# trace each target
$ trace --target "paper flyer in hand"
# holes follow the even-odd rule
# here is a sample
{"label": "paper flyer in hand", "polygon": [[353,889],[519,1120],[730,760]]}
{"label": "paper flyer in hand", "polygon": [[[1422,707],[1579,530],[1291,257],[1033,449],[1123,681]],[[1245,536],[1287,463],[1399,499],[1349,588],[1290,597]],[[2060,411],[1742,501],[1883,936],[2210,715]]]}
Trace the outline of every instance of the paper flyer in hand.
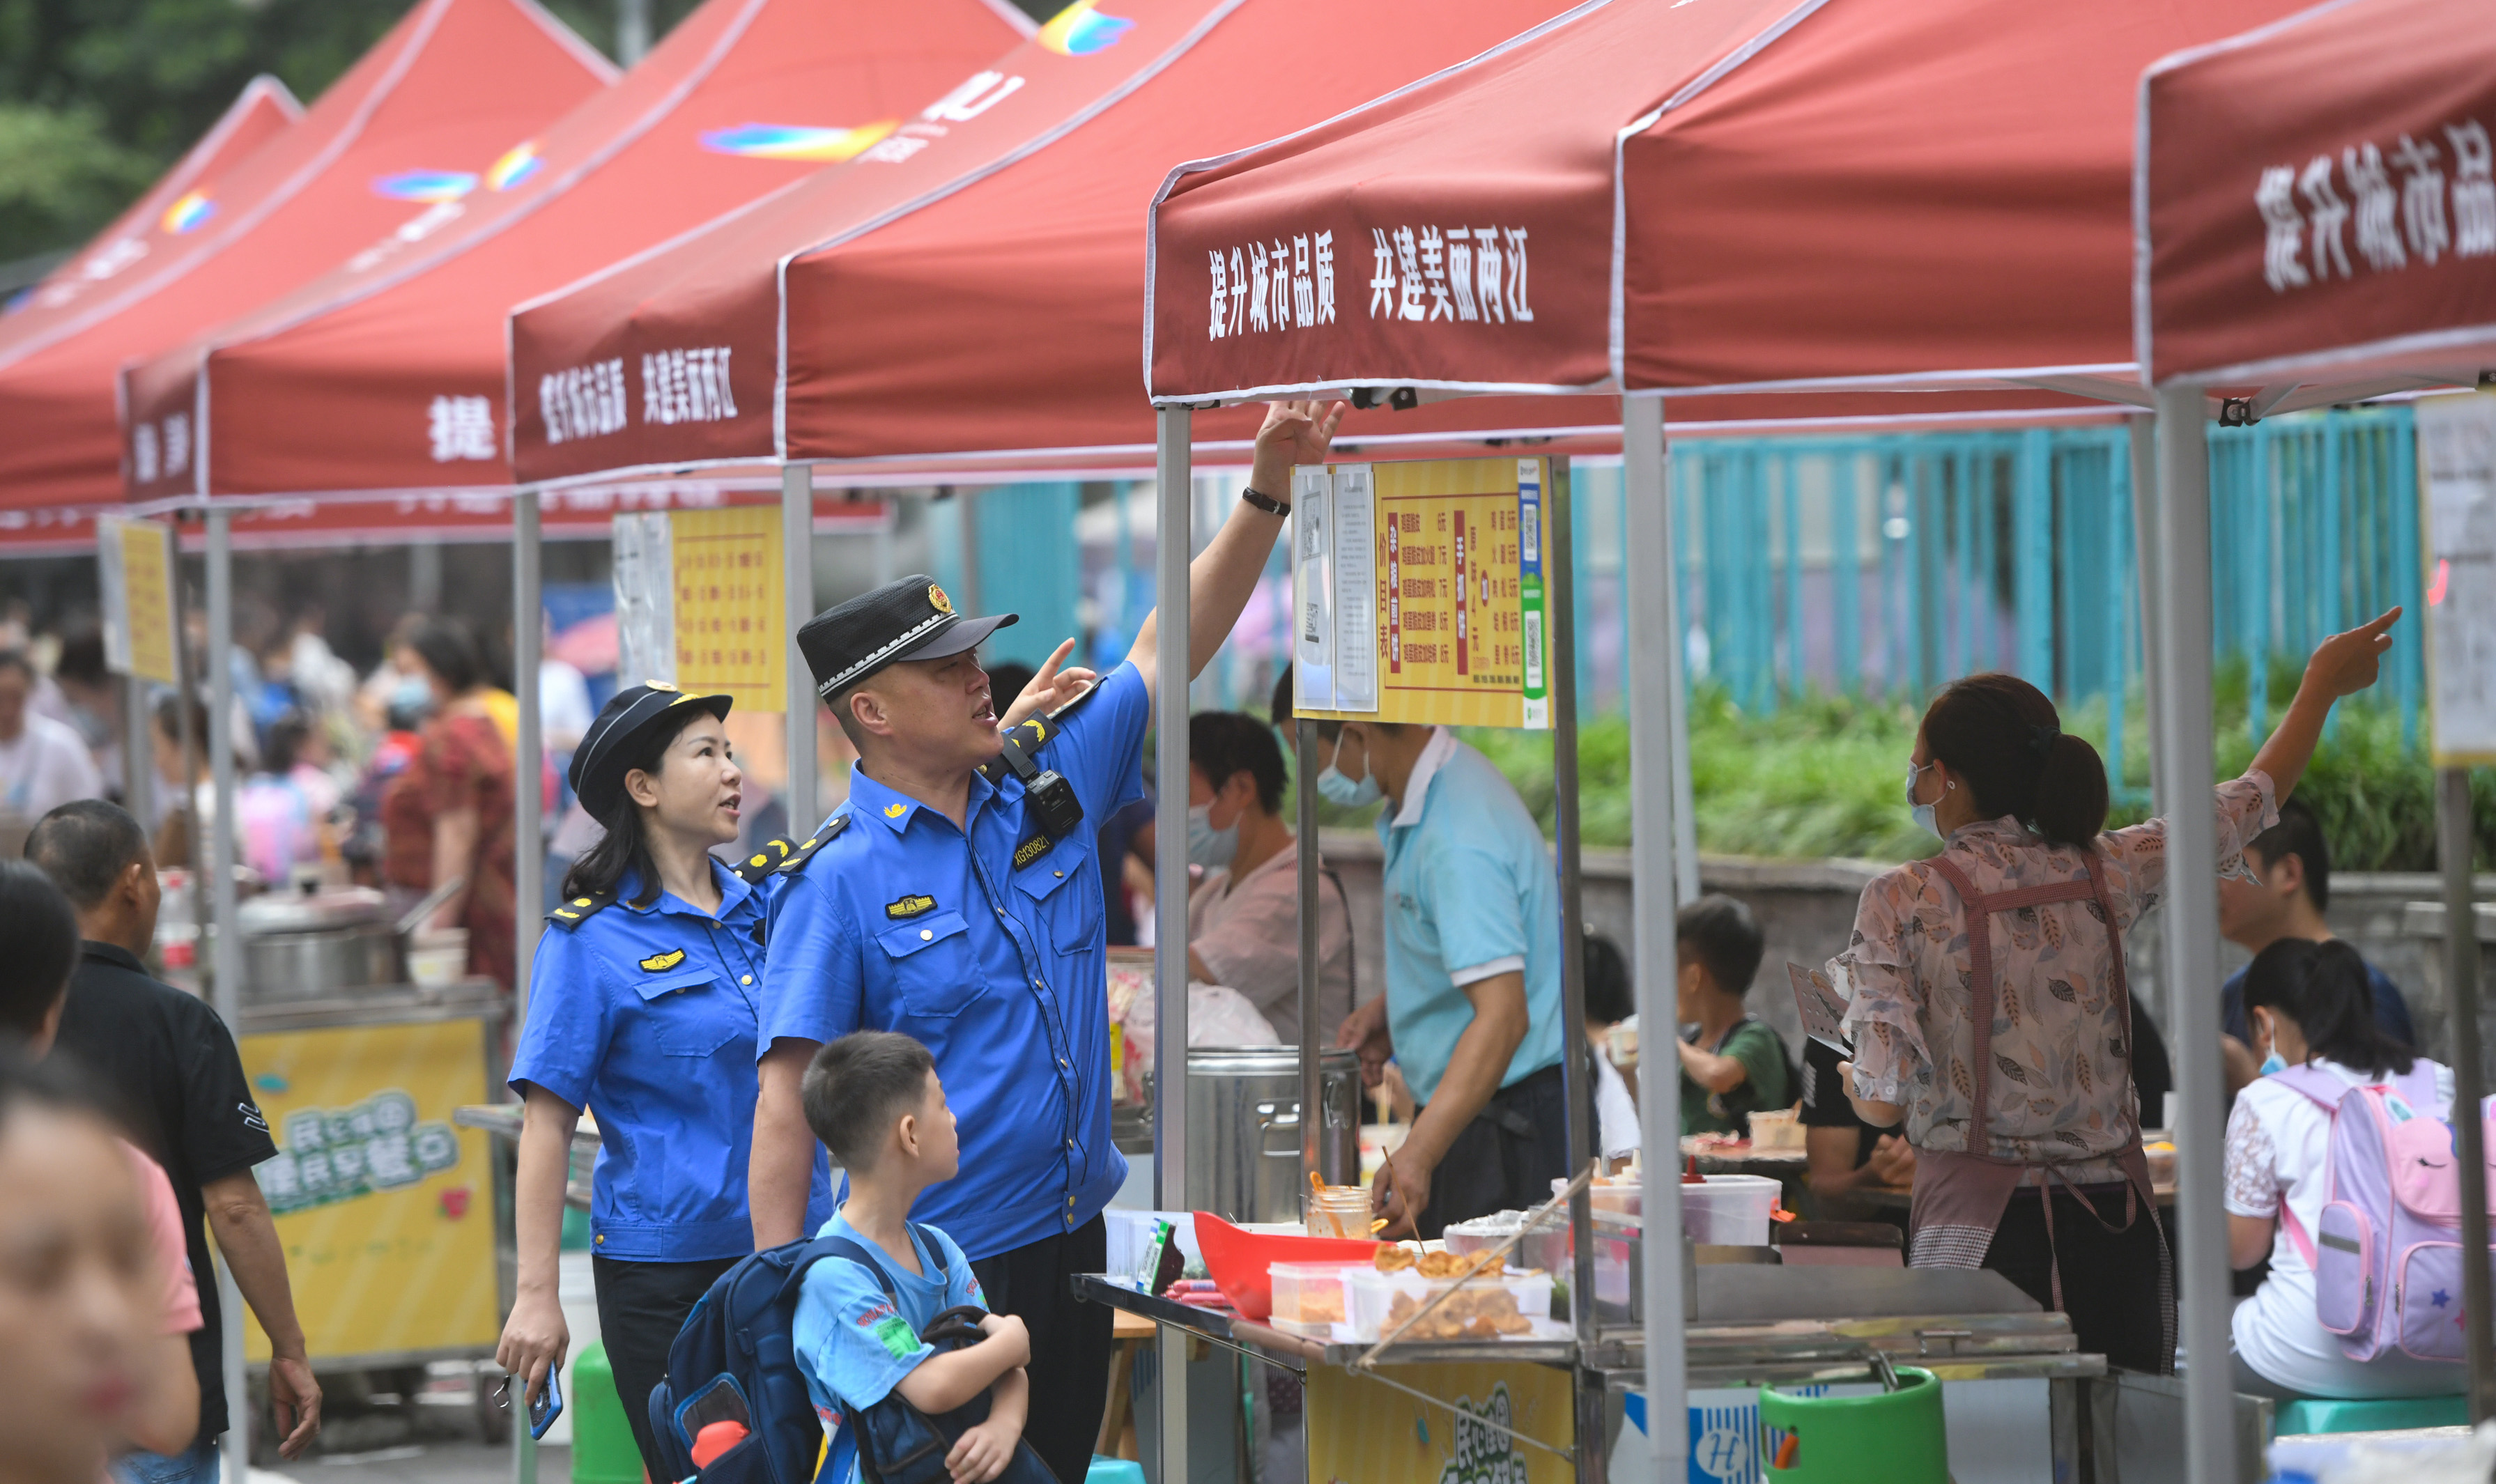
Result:
{"label": "paper flyer in hand", "polygon": [[1825,974],[1789,963],[1789,974],[1794,987],[1802,1027],[1810,1037],[1851,1058],[1853,1051],[1843,1030],[1842,1021],[1848,1007],[1845,1001],[1830,984]]}

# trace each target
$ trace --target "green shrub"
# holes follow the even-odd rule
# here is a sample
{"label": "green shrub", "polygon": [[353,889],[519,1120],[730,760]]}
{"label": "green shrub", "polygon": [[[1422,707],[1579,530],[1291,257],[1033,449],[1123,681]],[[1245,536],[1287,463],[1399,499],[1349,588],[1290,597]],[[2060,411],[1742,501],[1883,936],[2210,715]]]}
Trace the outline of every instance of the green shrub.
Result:
{"label": "green shrub", "polygon": [[[1702,686],[1693,695],[1691,750],[1697,831],[1701,850],[1781,858],[1849,856],[1892,862],[1929,854],[1938,844],[1913,824],[1903,799],[1903,783],[1919,712],[1902,703],[1813,694],[1761,716],[1745,713],[1720,687]],[[2398,708],[2362,699],[2343,704],[2296,792],[2318,815],[2332,844],[2335,868],[2354,871],[2431,871],[2436,867],[2433,774],[2423,752],[2404,747]],[[1608,713],[1582,724],[1579,746],[1581,828],[1588,846],[1624,848],[1630,840],[1629,734],[1625,717]],[[1466,728],[1462,735],[1502,768],[1549,834],[1553,828],[1551,747],[1548,733]],[[2255,749],[2247,715],[2248,669],[2241,661],[2222,667],[2214,689],[2217,775],[2233,778],[2250,764]],[[2123,789],[2110,823],[2131,823],[2146,817],[2149,747],[2144,704],[2137,692],[2126,708]],[[2479,868],[2496,870],[2496,768],[2473,770],[2473,814]],[[2105,749],[2106,719],[2103,698],[2068,709],[2064,725]],[[2269,676],[2271,725],[2295,688],[2296,666],[2280,663]],[[1328,823],[1366,822],[1375,813],[1321,809]]]}

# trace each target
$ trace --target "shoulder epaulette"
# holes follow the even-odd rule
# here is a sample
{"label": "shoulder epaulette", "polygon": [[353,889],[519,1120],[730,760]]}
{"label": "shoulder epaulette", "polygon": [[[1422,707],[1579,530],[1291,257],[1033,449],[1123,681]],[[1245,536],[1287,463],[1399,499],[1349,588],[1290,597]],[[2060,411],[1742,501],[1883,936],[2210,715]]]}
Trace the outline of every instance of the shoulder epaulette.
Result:
{"label": "shoulder epaulette", "polygon": [[[1054,738],[1060,730],[1063,719],[1086,702],[1100,688],[1097,681],[1063,705],[1042,717],[1028,718],[1004,734],[1009,745],[1019,745],[1027,757],[1036,756],[1043,745]],[[978,765],[978,771],[993,785],[999,785],[1014,774],[1011,767],[1002,755]]]}
{"label": "shoulder epaulette", "polygon": [[580,924],[617,900],[617,890],[610,888],[593,894],[570,898],[547,913],[546,920],[569,931],[577,929]]}
{"label": "shoulder epaulette", "polygon": [[797,849],[796,843],[786,838],[775,838],[762,844],[755,852],[731,869],[749,884],[758,884],[784,865]]}
{"label": "shoulder epaulette", "polygon": [[786,860],[771,868],[779,874],[793,876],[800,871],[822,848],[839,837],[848,825],[851,816],[845,812],[834,816],[821,828],[803,842],[792,847]]}

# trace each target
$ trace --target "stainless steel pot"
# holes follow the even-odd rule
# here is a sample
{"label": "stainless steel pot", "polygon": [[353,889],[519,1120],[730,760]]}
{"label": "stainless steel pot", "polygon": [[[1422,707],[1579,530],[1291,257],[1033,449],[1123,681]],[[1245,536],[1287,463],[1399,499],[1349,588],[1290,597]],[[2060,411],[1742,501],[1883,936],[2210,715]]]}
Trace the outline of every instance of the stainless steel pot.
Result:
{"label": "stainless steel pot", "polygon": [[[1301,1169],[1301,1115],[1298,1049],[1288,1047],[1191,1049],[1188,1055],[1186,1183],[1190,1209],[1209,1211],[1237,1221],[1295,1221],[1301,1219],[1300,1197],[1309,1190]],[[1359,1076],[1357,1059],[1351,1050],[1329,1049],[1321,1054],[1320,1174],[1330,1184],[1357,1183],[1359,1169]]]}
{"label": "stainless steel pot", "polygon": [[399,933],[380,893],[360,888],[314,894],[272,892],[242,903],[237,913],[244,948],[243,1000],[253,1003],[330,998],[356,989],[405,982]]}

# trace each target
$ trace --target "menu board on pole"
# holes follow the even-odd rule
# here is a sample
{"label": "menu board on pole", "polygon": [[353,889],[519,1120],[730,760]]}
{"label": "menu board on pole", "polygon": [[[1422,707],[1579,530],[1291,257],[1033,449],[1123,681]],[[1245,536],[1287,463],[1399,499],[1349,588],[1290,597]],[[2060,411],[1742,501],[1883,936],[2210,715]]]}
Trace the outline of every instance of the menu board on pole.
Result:
{"label": "menu board on pole", "polygon": [[97,545],[108,667],[118,672],[166,684],[177,683],[172,528],[161,521],[99,517]]}
{"label": "menu board on pole", "polygon": [[786,710],[786,645],[779,510],[773,506],[749,506],[671,512],[675,684],[689,693],[731,695],[739,709],[776,713]]}
{"label": "menu board on pole", "polygon": [[729,694],[740,711],[780,712],[788,707],[779,514],[775,506],[754,506],[615,516],[613,576],[618,623],[620,683],[661,681],[694,694]]}
{"label": "menu board on pole", "polygon": [[1549,479],[1547,460],[1493,458],[1302,467],[1295,472],[1295,713],[1310,718],[1541,728],[1549,727],[1543,506]]}
{"label": "menu board on pole", "polygon": [[2496,764],[2496,392],[2420,399],[2415,413],[2422,490],[2426,639],[2432,710],[2430,736],[2434,763],[2445,767]]}

